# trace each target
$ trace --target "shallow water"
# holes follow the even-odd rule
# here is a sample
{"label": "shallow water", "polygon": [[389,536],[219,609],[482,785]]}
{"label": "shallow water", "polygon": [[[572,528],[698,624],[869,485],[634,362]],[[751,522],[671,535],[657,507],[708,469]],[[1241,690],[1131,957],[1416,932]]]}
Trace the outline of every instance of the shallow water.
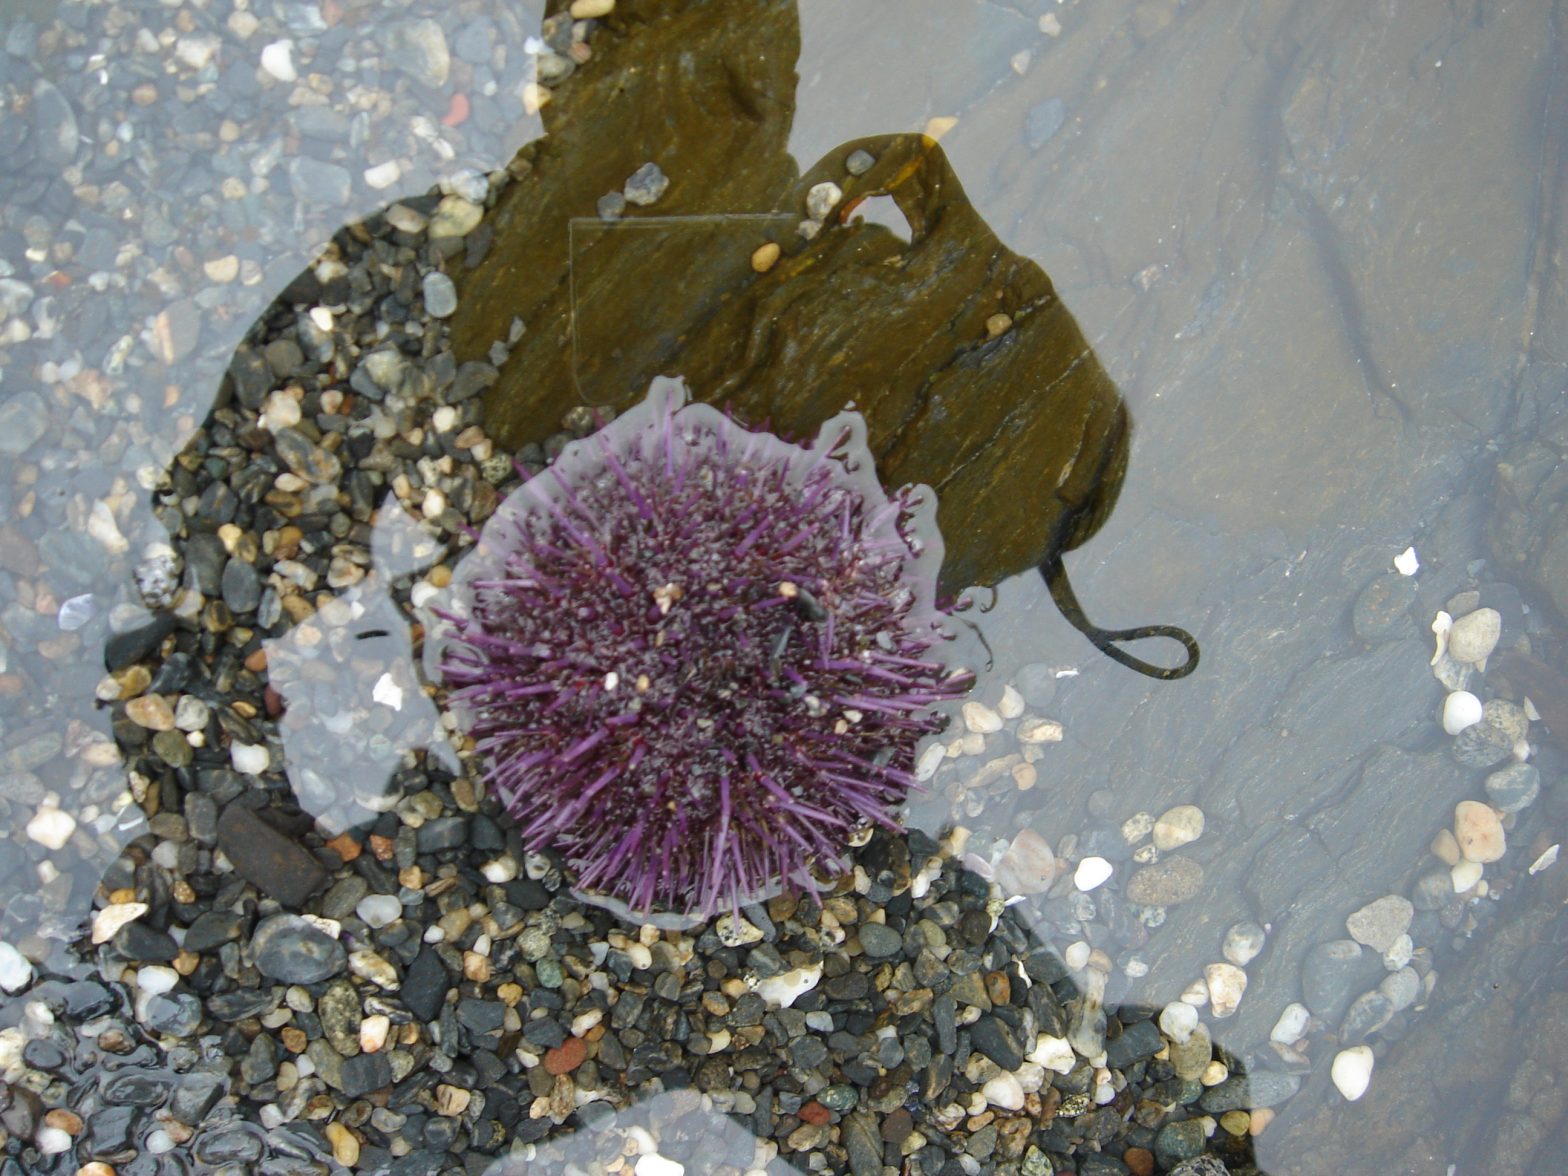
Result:
{"label": "shallow water", "polygon": [[[1456,763],[1437,717],[1445,690],[1431,675],[1431,619],[1464,591],[1503,614],[1502,650],[1526,636],[1535,658],[1562,667],[1561,492],[1566,104],[1559,3],[1457,7],[1337,4],[907,3],[898,7],[813,0],[798,5],[800,42],[786,142],[725,158],[726,175],[671,174],[671,201],[774,169],[779,191],[853,140],[923,131],[934,137],[983,225],[1046,274],[1131,414],[1133,443],[1116,507],[1065,561],[1084,606],[1101,625],[1181,624],[1203,647],[1200,669],[1182,682],[1157,682],[1109,662],[1061,617],[1032,570],[1002,582],[994,608],[969,611],[995,655],[976,696],[992,704],[1026,666],[1059,674],[1030,711],[1061,722],[1065,736],[1037,761],[1039,784],[963,808],[970,849],[986,865],[1022,827],[1036,830],[1070,861],[1099,846],[1116,868],[1091,915],[1066,892],[1022,907],[1042,940],[1060,950],[1111,922],[1103,903],[1137,869],[1119,829],[1134,814],[1197,804],[1206,827],[1182,855],[1202,865],[1201,886],[1137,946],[1107,937],[1110,999],[1160,1009],[1218,961],[1228,927],[1254,921],[1269,932],[1235,1016],[1209,1021],[1216,1041],[1255,1068],[1300,1072],[1303,1083],[1250,1143],[1263,1171],[1553,1171],[1560,1140],[1561,864],[1526,873],[1568,817],[1553,677],[1513,674],[1544,719],[1527,731],[1542,795],[1511,818],[1505,858],[1484,868],[1488,894],[1437,901],[1410,931],[1431,991],[1369,1038],[1378,1056],[1367,1095],[1347,1103],[1328,1079],[1341,1017],[1323,1017],[1295,1060],[1266,1044],[1314,946],[1346,937],[1346,916],[1444,866],[1427,847],[1493,769]],[[56,12],[41,4],[5,19],[9,175],[0,188],[5,318],[0,320],[1,737],[9,840],[0,855],[6,939],[45,973],[120,978],[112,952],[82,940],[108,889],[168,895],[144,815],[147,787],[118,763],[109,707],[94,704],[107,640],[126,624],[143,545],[163,537],[150,493],[204,420],[243,335],[337,229],[452,176],[462,191],[545,130],[523,107],[541,15],[532,7],[289,3],[240,9],[146,4]],[[272,685],[290,706],[288,781],[329,837],[409,782],[396,773],[408,748],[437,743],[438,712],[421,698],[383,728],[354,727],[349,692],[371,696],[384,672],[416,700],[411,651],[387,585],[428,565],[393,525],[346,602],[368,607],[330,674],[303,677],[298,707],[275,654]],[[659,275],[605,307],[602,331],[627,334],[626,359],[599,386],[640,375],[637,330],[662,307]],[[916,808],[932,833],[945,827],[961,767]],[[604,154],[659,157],[654,118]],[[697,76],[715,61],[699,30],[678,59]],[[531,320],[516,355],[567,345]],[[1509,689],[1495,663],[1472,686],[1484,696]],[[516,225],[559,252],[568,248],[551,225]],[[7,1025],[27,1016],[25,982],[8,998]],[[1421,568],[1402,578],[1393,560],[1410,546]],[[512,311],[497,305],[478,316],[504,332]],[[243,723],[221,732],[231,744],[257,738]],[[133,842],[139,871],[110,865]],[[502,382],[532,380],[515,355]],[[519,298],[545,301],[518,272]]]}

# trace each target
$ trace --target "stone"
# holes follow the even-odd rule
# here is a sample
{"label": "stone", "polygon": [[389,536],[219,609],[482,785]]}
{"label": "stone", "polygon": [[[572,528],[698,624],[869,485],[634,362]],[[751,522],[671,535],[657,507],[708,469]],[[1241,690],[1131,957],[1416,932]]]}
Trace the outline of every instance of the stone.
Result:
{"label": "stone", "polygon": [[1479,698],[1471,692],[1461,690],[1450,693],[1445,699],[1442,710],[1441,721],[1444,729],[1448,734],[1457,736],[1468,727],[1480,722],[1483,716],[1483,707]]}
{"label": "stone", "polygon": [[1504,814],[1518,813],[1534,803],[1540,793],[1540,771],[1535,765],[1527,763],[1513,763],[1492,773],[1487,778],[1484,786],[1491,804]]}
{"label": "stone", "polygon": [[422,282],[422,290],[426,311],[432,316],[439,319],[450,318],[455,312],[458,305],[458,298],[455,286],[450,277],[443,273],[433,271],[426,274]]}
{"label": "stone", "polygon": [[1156,820],[1153,830],[1153,840],[1156,848],[1163,853],[1179,848],[1196,840],[1202,835],[1205,825],[1205,815],[1197,805],[1186,804],[1170,808]]}
{"label": "stone", "polygon": [[996,867],[996,880],[1005,893],[1028,895],[1044,893],[1056,879],[1055,857],[1047,841],[1033,829],[1024,829],[1015,835],[1011,844],[998,861]]}
{"label": "stone", "polygon": [[627,202],[640,206],[646,206],[656,203],[668,189],[670,181],[656,163],[650,161],[643,164],[626,180],[622,192]]}
{"label": "stone", "polygon": [[1022,1049],[1013,1030],[1000,1018],[987,1015],[977,1020],[971,1028],[971,1044],[974,1049],[990,1059],[1003,1069],[1009,1071],[1016,1070],[1024,1060]]}
{"label": "stone", "polygon": [[0,941],[0,989],[13,994],[30,984],[34,975],[33,965],[17,948],[7,942]]}
{"label": "stone", "polygon": [[1259,955],[1266,941],[1266,932],[1259,924],[1251,922],[1237,923],[1228,929],[1222,945],[1222,953],[1228,961],[1240,967],[1244,967]]}
{"label": "stone", "polygon": [[1335,1086],[1347,1101],[1357,1101],[1368,1089],[1374,1063],[1374,1056],[1371,1048],[1365,1045],[1358,1045],[1340,1051],[1335,1057],[1331,1066],[1331,1078]]}
{"label": "stone", "polygon": [[1088,892],[1096,889],[1112,876],[1113,870],[1112,864],[1103,857],[1091,856],[1083,859],[1078,865],[1074,874],[1074,885],[1079,891]]}
{"label": "stone", "polygon": [[1365,951],[1354,940],[1340,939],[1314,946],[1303,959],[1301,975],[1303,1002],[1313,1014],[1332,1023],[1339,1021],[1355,994],[1364,989],[1383,969],[1378,957]]}
{"label": "stone", "polygon": [[1247,975],[1243,970],[1231,963],[1215,963],[1205,967],[1205,980],[1209,993],[1211,1014],[1217,1018],[1225,1018],[1235,1014],[1247,986]]}
{"label": "stone", "polygon": [[251,940],[250,953],[258,969],[269,978],[290,984],[312,984],[341,973],[346,965],[347,959],[343,945],[313,923],[297,915],[278,914],[260,922]]}
{"label": "stone", "polygon": [[49,426],[49,416],[47,404],[39,394],[29,387],[9,394],[0,404],[0,456],[18,458],[44,436]]}
{"label": "stone", "polygon": [[896,954],[902,946],[902,935],[881,923],[867,923],[860,926],[858,935],[862,948],[867,956],[873,958],[885,958]]}
{"label": "stone", "polygon": [[1506,850],[1506,836],[1497,812],[1488,805],[1481,802],[1466,800],[1458,803],[1455,808],[1454,833],[1462,855],[1467,861],[1484,864],[1498,861]]}
{"label": "stone", "polygon": [[1187,857],[1173,856],[1142,868],[1133,874],[1127,883],[1126,896],[1129,901],[1145,906],[1171,906],[1190,900],[1199,893],[1203,882],[1203,868],[1195,861]]}
{"label": "stone", "polygon": [[1167,1004],[1162,1010],[1159,1016],[1159,1028],[1165,1035],[1178,1044],[1187,1042],[1199,1023],[1199,1012],[1195,1006],[1179,1000]]}
{"label": "stone", "polygon": [[1388,953],[1400,937],[1408,930],[1414,914],[1414,906],[1407,898],[1397,895],[1386,895],[1352,913],[1346,920],[1346,928],[1352,938],[1382,955]]}
{"label": "stone", "polygon": [[1310,1012],[1306,1006],[1298,1002],[1291,1002],[1282,1011],[1270,1032],[1270,1041],[1285,1045],[1295,1044],[1305,1034],[1311,1018]]}
{"label": "stone", "polygon": [[1491,608],[1480,608],[1455,620],[1449,633],[1448,650],[1450,656],[1460,662],[1474,664],[1484,661],[1495,649],[1500,639],[1502,623],[1501,613]]}
{"label": "stone", "polygon": [[324,886],[328,878],[326,870],[309,851],[265,822],[251,810],[236,802],[227,806],[218,820],[218,844],[238,873],[260,890],[286,907],[300,908],[308,898]]}

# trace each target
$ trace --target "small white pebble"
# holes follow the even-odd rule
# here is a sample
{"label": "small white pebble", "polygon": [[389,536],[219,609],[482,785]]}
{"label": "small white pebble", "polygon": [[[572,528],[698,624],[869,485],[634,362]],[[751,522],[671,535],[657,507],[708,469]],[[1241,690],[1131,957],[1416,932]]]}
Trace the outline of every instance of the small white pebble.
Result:
{"label": "small white pebble", "polygon": [[148,904],[139,902],[114,903],[94,913],[91,939],[94,945],[106,943],[124,926],[146,914],[149,909]]}
{"label": "small white pebble", "polygon": [[1393,559],[1394,567],[1402,576],[1414,576],[1419,569],[1420,563],[1415,550],[1413,546],[1407,548]]}
{"label": "small white pebble", "polygon": [[984,735],[999,732],[1003,726],[1003,720],[997,712],[979,701],[970,700],[962,705],[962,713],[966,727],[971,732]]}
{"label": "small white pebble", "polygon": [[982,1090],[987,1102],[991,1105],[1009,1111],[1016,1111],[1023,1108],[1025,1096],[1018,1078],[1011,1073],[1005,1071],[983,1084]]}
{"label": "small white pebble", "polygon": [[1282,1011],[1270,1033],[1270,1040],[1281,1045],[1291,1045],[1298,1041],[1306,1032],[1310,1019],[1310,1013],[1306,1006],[1298,1002],[1291,1002]]}
{"label": "small white pebble", "polygon": [[40,808],[26,826],[26,831],[29,838],[51,850],[61,850],[76,830],[76,820],[72,815],[54,806],[45,806]]}
{"label": "small white pebble", "polygon": [[1331,1077],[1334,1084],[1345,1099],[1352,1102],[1358,1100],[1369,1087],[1375,1057],[1370,1047],[1365,1045],[1359,1045],[1340,1051],[1335,1057],[1331,1067]]}
{"label": "small white pebble", "polygon": [[246,775],[259,775],[266,771],[270,763],[269,753],[264,745],[254,745],[237,742],[231,745],[231,761],[235,770]]}
{"label": "small white pebble", "polygon": [[169,1152],[176,1146],[172,1137],[164,1130],[160,1128],[148,1133],[143,1144],[148,1152],[155,1155]]}
{"label": "small white pebble", "polygon": [[1483,716],[1483,705],[1477,696],[1467,691],[1454,691],[1447,696],[1444,703],[1441,720],[1445,732],[1451,735],[1457,735],[1469,727],[1481,721]]}
{"label": "small white pebble", "polygon": [[270,43],[261,50],[260,61],[263,70],[277,81],[291,83],[297,80],[298,75],[293,60],[293,43],[286,39]]}
{"label": "small white pebble", "polygon": [[389,1035],[390,1027],[390,1019],[387,1015],[376,1014],[365,1018],[361,1023],[359,1033],[359,1041],[362,1052],[375,1053],[384,1047]]}
{"label": "small white pebble", "polygon": [[1162,1032],[1173,1041],[1179,1044],[1186,1044],[1199,1023],[1198,1009],[1183,1001],[1173,1001],[1165,1006],[1159,1017],[1159,1026]]}
{"label": "small white pebble", "polygon": [[493,884],[500,885],[515,880],[518,875],[519,869],[517,862],[511,856],[507,855],[487,862],[481,868],[481,872],[487,881]]}
{"label": "small white pebble", "polygon": [[806,201],[807,214],[810,220],[819,224],[825,220],[842,198],[842,191],[836,183],[825,181],[815,185],[808,191]]}
{"label": "small white pebble", "polygon": [[1074,876],[1074,884],[1081,891],[1087,892],[1095,889],[1111,877],[1113,870],[1111,863],[1102,857],[1092,856],[1083,859],[1077,866]]}
{"label": "small white pebble", "polygon": [[34,972],[31,962],[9,943],[0,940],[0,987],[9,993],[15,993],[31,982]]}
{"label": "small white pebble", "polygon": [[389,925],[402,917],[402,904],[394,895],[371,894],[360,900],[356,907],[356,913],[371,929],[379,929]]}
{"label": "small white pebble", "polygon": [[657,1153],[641,1155],[634,1168],[635,1176],[684,1176],[685,1166],[678,1162],[662,1156]]}
{"label": "small white pebble", "polygon": [[1058,1074],[1069,1074],[1077,1066],[1077,1058],[1070,1044],[1066,1039],[1041,1032],[1037,1037],[1034,1048],[1028,1055],[1028,1060]]}
{"label": "small white pebble", "polygon": [[1085,967],[1093,950],[1086,941],[1078,940],[1068,946],[1063,953],[1063,959],[1068,968],[1075,971]]}
{"label": "small white pebble", "polygon": [[137,987],[145,994],[161,995],[173,990],[179,980],[179,974],[172,968],[159,965],[149,965],[139,968],[136,974]]}
{"label": "small white pebble", "polygon": [[34,1136],[34,1140],[40,1153],[44,1155],[55,1155],[67,1151],[73,1144],[72,1136],[62,1128],[46,1125],[38,1128]]}
{"label": "small white pebble", "polygon": [[367,186],[375,190],[383,190],[390,187],[401,178],[401,165],[395,159],[389,161],[366,168],[363,174]]}

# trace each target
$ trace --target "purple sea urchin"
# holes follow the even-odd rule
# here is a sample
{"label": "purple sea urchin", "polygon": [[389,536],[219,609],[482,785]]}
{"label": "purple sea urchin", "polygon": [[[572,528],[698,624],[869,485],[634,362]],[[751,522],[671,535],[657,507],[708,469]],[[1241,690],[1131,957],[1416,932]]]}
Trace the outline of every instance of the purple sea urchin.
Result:
{"label": "purple sea urchin", "polygon": [[877,481],[859,415],[840,413],[808,448],[746,429],[707,404],[687,404],[681,383],[661,379],[644,402],[563,454],[504,502],[460,571],[448,631],[433,638],[431,652],[488,768],[488,779],[531,848],[555,847],[575,871],[579,888],[622,900],[639,912],[661,907],[707,915],[755,895],[776,879],[809,887],[809,865],[837,868],[849,831],[867,823],[892,827],[910,786],[915,743],[941,724],[930,708],[968,685],[931,654],[942,635],[933,593],[942,555],[931,491],[915,487],[888,497]]}

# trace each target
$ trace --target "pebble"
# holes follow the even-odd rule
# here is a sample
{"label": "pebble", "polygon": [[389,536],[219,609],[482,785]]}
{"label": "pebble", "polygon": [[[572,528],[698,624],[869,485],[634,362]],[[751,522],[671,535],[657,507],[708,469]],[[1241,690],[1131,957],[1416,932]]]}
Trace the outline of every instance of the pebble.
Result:
{"label": "pebble", "polygon": [[147,903],[137,902],[112,903],[94,913],[91,941],[95,944],[107,943],[122,927],[146,914],[150,908]]}
{"label": "pebble", "polygon": [[838,185],[830,181],[824,181],[813,186],[808,190],[806,198],[806,211],[810,220],[819,224],[823,222],[842,199],[842,191]]}
{"label": "pebble", "polygon": [[1195,805],[1185,804],[1170,808],[1156,820],[1152,832],[1155,847],[1162,852],[1167,852],[1188,844],[1198,839],[1204,831],[1205,819],[1203,811]]}
{"label": "pebble", "polygon": [[1225,1018],[1235,1014],[1247,986],[1247,975],[1243,970],[1231,963],[1215,963],[1205,967],[1205,979],[1209,994],[1211,1013],[1215,1018]]}
{"label": "pebble", "polygon": [[403,911],[402,903],[393,895],[371,894],[360,900],[355,909],[358,916],[366,925],[373,929],[380,929],[393,923],[402,917]]}
{"label": "pebble", "polygon": [[312,984],[341,973],[346,963],[346,954],[342,944],[304,917],[280,913],[263,920],[253,934],[249,948],[251,957],[263,975],[287,984]]}
{"label": "pebble", "polygon": [[298,76],[293,59],[293,43],[288,40],[281,40],[268,43],[260,52],[260,65],[267,74],[279,82],[292,83],[296,81]]}
{"label": "pebble", "polygon": [[777,242],[767,242],[760,246],[751,254],[750,263],[753,271],[760,274],[768,272],[777,262],[781,254],[781,248]]}
{"label": "pebble", "polygon": [[642,165],[627,178],[622,190],[622,194],[628,203],[640,206],[648,206],[657,202],[667,191],[670,181],[655,162],[649,161]]}
{"label": "pebble", "polygon": [[1310,1012],[1306,1006],[1298,1002],[1292,1002],[1285,1006],[1270,1032],[1270,1040],[1281,1045],[1290,1045],[1300,1040],[1306,1033],[1311,1017]]}
{"label": "pebble", "polygon": [[859,176],[865,174],[875,163],[875,158],[867,151],[858,148],[845,159],[845,171],[852,176]]}
{"label": "pebble", "polygon": [[428,227],[428,235],[431,240],[465,236],[478,226],[483,217],[483,207],[458,195],[449,195],[442,198],[430,219]]}
{"label": "pebble", "polygon": [[1447,734],[1456,736],[1466,729],[1480,722],[1483,716],[1483,707],[1479,698],[1467,691],[1454,691],[1446,697],[1442,710],[1442,725]]}
{"label": "pebble", "polygon": [[989,734],[1001,731],[1004,724],[1000,715],[993,709],[978,701],[971,700],[964,703],[961,709],[966,728],[973,733]]}
{"label": "pebble", "polygon": [[1018,1078],[1010,1072],[1003,1072],[985,1083],[982,1088],[982,1093],[989,1104],[1006,1111],[1017,1111],[1023,1108],[1025,1101],[1025,1094]]}
{"label": "pebble", "polygon": [[614,12],[616,0],[572,0],[570,7],[570,14],[574,20],[602,19]]}
{"label": "pebble", "polygon": [[451,278],[443,273],[433,271],[426,274],[422,282],[422,292],[426,311],[432,316],[439,319],[449,318],[458,308],[458,298],[455,286]]}
{"label": "pebble", "polygon": [[1061,742],[1064,737],[1064,728],[1059,721],[1040,718],[1022,720],[1017,727],[1016,736],[1021,743],[1034,745]]}
{"label": "pebble", "polygon": [[13,994],[21,990],[31,983],[34,973],[33,965],[18,949],[8,942],[0,941],[0,989]]}
{"label": "pebble", "polygon": [[1222,947],[1222,953],[1228,961],[1240,967],[1244,967],[1260,954],[1266,941],[1266,933],[1260,925],[1250,922],[1234,924],[1227,932]]}
{"label": "pebble", "polygon": [[1092,856],[1083,859],[1076,868],[1074,875],[1074,883],[1078,890],[1085,892],[1092,891],[1104,883],[1112,876],[1113,870],[1111,863],[1102,857]]}
{"label": "pebble", "polygon": [[1449,874],[1454,894],[1465,894],[1475,888],[1482,880],[1484,868],[1480,862],[1465,860],[1453,866]]}
{"label": "pebble", "polygon": [[1506,851],[1506,836],[1498,815],[1488,804],[1465,799],[1455,806],[1454,833],[1462,855],[1466,861],[1483,864],[1498,861]]}
{"label": "pebble", "polygon": [[1203,869],[1197,862],[1189,858],[1174,856],[1140,869],[1131,876],[1126,887],[1126,896],[1132,902],[1147,906],[1172,906],[1188,901],[1199,893],[1203,882]]}
{"label": "pebble", "polygon": [[654,1152],[641,1155],[633,1167],[634,1176],[684,1176],[686,1168],[683,1164]]}
{"label": "pebble", "polygon": [[1351,938],[1382,955],[1388,953],[1409,928],[1414,915],[1414,905],[1406,898],[1399,895],[1386,895],[1352,913],[1346,920],[1346,927]]}
{"label": "pebble", "polygon": [[1024,895],[1041,894],[1049,888],[1056,878],[1055,857],[1049,845],[1043,837],[1032,829],[1024,829],[1015,835],[1009,847],[998,860],[996,866],[996,880],[1004,891]]}
{"label": "pebble", "polygon": [[234,742],[230,748],[231,762],[235,770],[245,775],[256,776],[265,773],[270,765],[270,755],[265,745]]}
{"label": "pebble", "polygon": [[77,822],[71,814],[51,805],[40,808],[26,826],[27,837],[48,849],[57,851],[64,848],[76,828]]}
{"label": "pebble", "polygon": [[1358,1045],[1342,1050],[1336,1054],[1331,1067],[1331,1078],[1335,1086],[1346,1100],[1354,1102],[1361,1098],[1369,1086],[1374,1063],[1374,1056],[1370,1046]]}
{"label": "pebble", "polygon": [[1162,1010],[1159,1017],[1159,1029],[1173,1041],[1182,1044],[1188,1041],[1199,1023],[1199,1014],[1197,1009],[1183,1001],[1174,1001],[1167,1004]]}
{"label": "pebble", "polygon": [[359,1140],[347,1126],[338,1122],[330,1122],[322,1130],[332,1150],[333,1158],[345,1168],[353,1168],[359,1163],[361,1155],[361,1146]]}
{"label": "pebble", "polygon": [[898,952],[902,946],[902,938],[897,932],[883,924],[875,923],[868,923],[861,926],[859,930],[860,943],[866,955],[875,958],[887,958]]}
{"label": "pebble", "polygon": [[360,1024],[358,1032],[358,1043],[361,1050],[366,1053],[375,1053],[384,1047],[388,1039],[391,1024],[389,1016],[382,1014],[375,1014],[364,1018]]}
{"label": "pebble", "polygon": [[1472,664],[1483,662],[1495,650],[1501,635],[1501,614],[1493,608],[1481,608],[1455,619],[1448,635],[1448,653],[1456,661]]}

